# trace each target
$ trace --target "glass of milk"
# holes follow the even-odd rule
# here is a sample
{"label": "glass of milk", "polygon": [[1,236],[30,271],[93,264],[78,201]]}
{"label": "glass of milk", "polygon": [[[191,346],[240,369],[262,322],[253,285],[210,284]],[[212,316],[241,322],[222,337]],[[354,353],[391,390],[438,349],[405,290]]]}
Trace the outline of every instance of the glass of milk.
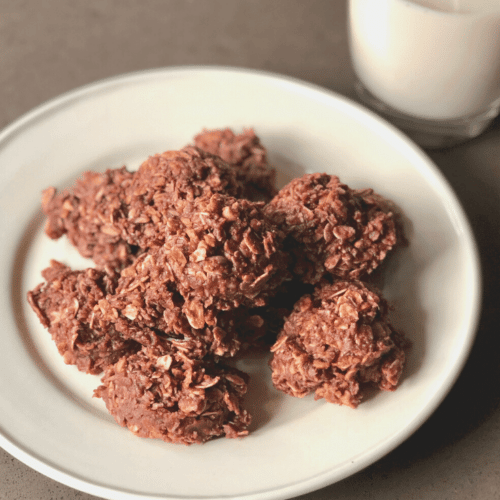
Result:
{"label": "glass of milk", "polygon": [[362,101],[398,126],[424,147],[442,147],[452,145],[479,135],[499,113],[500,105],[500,0],[349,0],[349,43],[354,69],[358,78],[355,89]]}

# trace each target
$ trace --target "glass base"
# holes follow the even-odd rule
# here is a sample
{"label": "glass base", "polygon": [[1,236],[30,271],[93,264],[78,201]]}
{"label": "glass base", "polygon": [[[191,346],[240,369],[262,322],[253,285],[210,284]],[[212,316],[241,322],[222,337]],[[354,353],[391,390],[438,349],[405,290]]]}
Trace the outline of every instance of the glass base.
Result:
{"label": "glass base", "polygon": [[500,103],[497,103],[482,113],[466,118],[443,120],[437,120],[425,119],[406,115],[388,106],[368,91],[361,82],[357,81],[355,86],[356,93],[361,102],[403,131],[415,142],[424,148],[429,149],[445,148],[457,145],[479,136],[499,114]]}

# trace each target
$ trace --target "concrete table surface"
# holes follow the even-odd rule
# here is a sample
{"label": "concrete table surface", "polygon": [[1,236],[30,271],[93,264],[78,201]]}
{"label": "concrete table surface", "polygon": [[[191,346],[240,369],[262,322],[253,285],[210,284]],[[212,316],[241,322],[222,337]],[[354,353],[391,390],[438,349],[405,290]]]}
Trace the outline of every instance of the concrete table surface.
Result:
{"label": "concrete table surface", "polygon": [[[349,59],[346,29],[346,2],[342,0],[133,0],[0,0],[0,128],[4,127],[30,109],[62,93],[93,81],[127,72],[176,65],[221,65],[260,69],[300,78],[352,97],[354,76]],[[500,303],[500,125],[498,121],[479,138],[459,147],[429,152],[458,195],[470,219],[480,248],[484,277],[484,301],[477,339],[469,359],[458,381],[434,415],[411,437],[394,451],[366,469],[338,483],[298,498],[305,500],[397,499],[401,500],[500,499],[500,337],[498,328]],[[89,500],[94,497],[60,484],[42,475],[0,450],[0,500]]]}

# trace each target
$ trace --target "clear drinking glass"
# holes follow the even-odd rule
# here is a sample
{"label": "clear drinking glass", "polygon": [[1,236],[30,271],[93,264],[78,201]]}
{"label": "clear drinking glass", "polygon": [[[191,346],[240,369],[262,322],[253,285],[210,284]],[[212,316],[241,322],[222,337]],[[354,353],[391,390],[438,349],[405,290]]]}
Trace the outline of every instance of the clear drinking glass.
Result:
{"label": "clear drinking glass", "polygon": [[360,100],[399,127],[424,147],[446,147],[480,135],[499,113],[500,107],[500,0],[349,0],[349,40],[352,62],[357,76],[356,91]]}

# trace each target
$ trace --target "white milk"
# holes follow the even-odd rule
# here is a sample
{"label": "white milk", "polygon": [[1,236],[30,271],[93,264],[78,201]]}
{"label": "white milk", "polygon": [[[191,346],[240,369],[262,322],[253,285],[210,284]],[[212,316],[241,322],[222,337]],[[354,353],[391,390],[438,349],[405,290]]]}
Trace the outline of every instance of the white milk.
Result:
{"label": "white milk", "polygon": [[437,119],[453,119],[472,115],[485,111],[494,102],[500,98],[500,0],[349,0],[351,54],[355,70],[360,80],[371,93],[382,101],[402,112],[424,118]]}

